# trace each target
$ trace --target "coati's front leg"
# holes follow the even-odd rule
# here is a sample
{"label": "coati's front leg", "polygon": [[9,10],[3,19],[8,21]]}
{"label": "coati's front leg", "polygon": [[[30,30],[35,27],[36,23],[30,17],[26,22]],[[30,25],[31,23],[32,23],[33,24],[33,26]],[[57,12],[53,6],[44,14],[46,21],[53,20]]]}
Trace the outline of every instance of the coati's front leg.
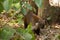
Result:
{"label": "coati's front leg", "polygon": [[41,23],[40,21],[36,23],[34,30],[33,28],[34,34],[35,32],[38,36],[41,32],[40,28],[41,29],[43,29],[45,25],[45,21],[43,20],[44,23]]}

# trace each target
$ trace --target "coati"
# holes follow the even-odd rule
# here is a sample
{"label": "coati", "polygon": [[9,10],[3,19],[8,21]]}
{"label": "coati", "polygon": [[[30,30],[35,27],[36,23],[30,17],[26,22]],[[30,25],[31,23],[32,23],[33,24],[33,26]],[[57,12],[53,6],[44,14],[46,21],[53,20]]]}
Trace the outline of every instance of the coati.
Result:
{"label": "coati", "polygon": [[28,11],[26,15],[25,15],[23,19],[24,19],[24,27],[27,28],[27,27],[31,22],[32,24],[32,30],[37,34],[41,33],[40,32],[40,28],[43,28],[45,23],[45,21],[41,18],[36,15],[31,11]]}

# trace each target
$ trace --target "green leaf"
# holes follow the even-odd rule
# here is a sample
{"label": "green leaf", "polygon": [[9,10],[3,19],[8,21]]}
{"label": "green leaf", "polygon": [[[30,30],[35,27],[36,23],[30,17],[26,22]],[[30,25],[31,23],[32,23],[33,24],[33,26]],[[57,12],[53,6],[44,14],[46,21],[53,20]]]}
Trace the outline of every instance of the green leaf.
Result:
{"label": "green leaf", "polygon": [[6,11],[7,11],[11,8],[13,1],[14,0],[6,0],[3,2],[3,6]]}
{"label": "green leaf", "polygon": [[21,28],[17,28],[16,31],[22,35],[25,33],[25,30]]}
{"label": "green leaf", "polygon": [[13,3],[17,3],[21,0],[13,0]]}
{"label": "green leaf", "polygon": [[30,23],[27,28],[26,30],[27,32],[31,32],[32,30],[32,24]]}
{"label": "green leaf", "polygon": [[44,0],[34,0],[36,4],[38,7],[42,7],[43,1]]}
{"label": "green leaf", "polygon": [[25,39],[23,40],[31,40],[32,39],[32,35],[29,33],[24,33],[23,35]]}
{"label": "green leaf", "polygon": [[32,40],[33,37],[35,37],[24,29],[19,28],[18,27],[17,32],[24,37],[24,40]]}
{"label": "green leaf", "polygon": [[0,2],[0,12],[4,11],[2,10],[4,9],[2,4]]}
{"label": "green leaf", "polygon": [[21,11],[23,14],[24,15],[28,14],[27,13],[27,10],[24,8],[22,8]]}
{"label": "green leaf", "polygon": [[1,31],[0,32],[0,38],[3,40],[10,40],[10,39],[13,35],[15,32],[15,30],[9,27],[3,27]]}
{"label": "green leaf", "polygon": [[5,0],[0,0],[0,2],[3,2]]}
{"label": "green leaf", "polygon": [[32,6],[30,4],[26,3],[25,5],[27,8],[28,9],[32,10]]}
{"label": "green leaf", "polygon": [[23,24],[24,23],[22,19],[23,17],[23,15],[17,15],[17,17],[18,19],[16,20],[19,24]]}
{"label": "green leaf", "polygon": [[26,32],[30,33],[32,36],[31,40],[35,40],[35,38],[34,34],[32,30],[32,24],[30,23],[26,29]]}
{"label": "green leaf", "polygon": [[2,12],[4,8],[3,9],[3,4],[1,4],[5,1],[4,0],[0,0],[0,14]]}
{"label": "green leaf", "polygon": [[14,5],[12,5],[16,8],[14,9],[17,10],[21,8],[20,5],[20,3],[14,3]]}

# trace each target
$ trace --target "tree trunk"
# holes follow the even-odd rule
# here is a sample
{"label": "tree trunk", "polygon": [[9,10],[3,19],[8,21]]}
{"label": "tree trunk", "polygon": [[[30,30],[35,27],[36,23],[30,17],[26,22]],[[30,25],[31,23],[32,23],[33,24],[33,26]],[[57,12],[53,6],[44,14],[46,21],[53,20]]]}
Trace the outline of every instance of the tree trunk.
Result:
{"label": "tree trunk", "polygon": [[43,16],[44,12],[43,14],[44,10],[48,7],[46,6],[49,6],[49,0],[44,0],[42,4],[42,7],[38,8],[38,16],[43,17]]}

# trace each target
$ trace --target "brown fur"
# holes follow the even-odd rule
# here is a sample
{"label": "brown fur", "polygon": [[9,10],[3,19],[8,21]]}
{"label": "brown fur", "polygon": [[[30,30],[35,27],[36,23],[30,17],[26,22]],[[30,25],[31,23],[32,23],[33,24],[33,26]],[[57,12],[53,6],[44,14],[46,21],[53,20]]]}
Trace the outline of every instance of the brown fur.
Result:
{"label": "brown fur", "polygon": [[40,31],[40,28],[43,28],[43,26],[45,23],[45,21],[41,18],[36,15],[31,11],[29,11],[24,17],[24,25],[26,29],[28,25],[28,24],[32,23],[32,30],[33,30],[38,34],[40,33],[37,31]]}

